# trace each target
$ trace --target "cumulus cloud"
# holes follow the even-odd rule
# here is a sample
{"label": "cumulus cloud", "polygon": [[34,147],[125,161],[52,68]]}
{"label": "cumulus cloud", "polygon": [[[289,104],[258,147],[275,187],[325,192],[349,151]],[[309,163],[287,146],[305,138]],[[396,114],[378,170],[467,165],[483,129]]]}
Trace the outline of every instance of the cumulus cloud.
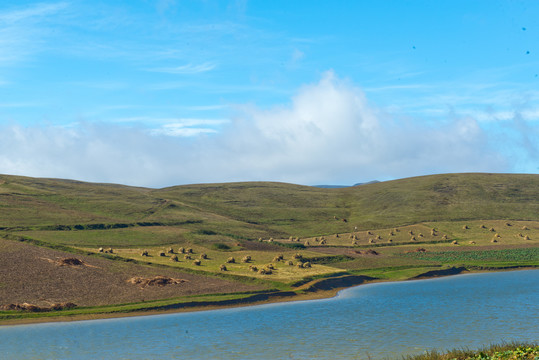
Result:
{"label": "cumulus cloud", "polygon": [[266,109],[250,105],[237,106],[229,122],[220,122],[218,127],[208,127],[207,120],[173,123],[152,130],[123,124],[99,124],[83,123],[67,128],[44,126],[23,127],[18,125],[0,126],[0,173],[69,178],[89,181],[112,182],[155,187],[188,183],[258,180],[281,181],[305,184],[334,183],[348,184],[375,179],[387,179],[435,173],[480,171],[505,172],[514,170],[502,153],[497,151],[488,134],[473,117],[449,115],[444,122],[426,123],[404,117],[396,118],[385,113],[369,102],[362,90],[328,71],[318,83],[303,86],[288,104]]}

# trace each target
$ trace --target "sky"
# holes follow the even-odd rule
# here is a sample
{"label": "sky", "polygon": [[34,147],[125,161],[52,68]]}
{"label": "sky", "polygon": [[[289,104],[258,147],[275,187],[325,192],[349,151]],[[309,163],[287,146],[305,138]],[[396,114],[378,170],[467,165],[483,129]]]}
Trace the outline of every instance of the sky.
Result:
{"label": "sky", "polygon": [[0,2],[0,174],[71,179],[152,187],[199,183],[243,181],[279,181],[307,185],[328,184],[343,185],[440,173],[478,172],[539,174],[539,1],[454,0],[450,1],[381,0],[377,1],[278,1],[143,0],[121,1],[5,1]]}

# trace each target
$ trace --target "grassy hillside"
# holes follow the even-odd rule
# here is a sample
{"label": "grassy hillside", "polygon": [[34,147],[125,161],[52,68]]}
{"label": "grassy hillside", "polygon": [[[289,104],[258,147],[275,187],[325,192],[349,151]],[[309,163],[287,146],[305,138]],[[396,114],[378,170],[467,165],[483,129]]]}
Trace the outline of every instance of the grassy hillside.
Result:
{"label": "grassy hillside", "polygon": [[0,228],[27,227],[37,228],[47,226],[101,224],[120,227],[133,226],[137,223],[182,226],[186,229],[184,236],[219,234],[251,239],[262,237],[310,236],[350,231],[355,225],[360,229],[372,229],[431,221],[491,219],[537,220],[539,212],[539,175],[495,174],[450,174],[411,178],[339,189],[326,189],[288,184],[259,182],[176,186],[157,190],[106,184],[94,184],[63,180],[39,179],[0,175]]}
{"label": "grassy hillside", "polygon": [[[133,311],[184,304],[216,304],[233,296],[234,303],[309,294],[316,289],[319,281],[351,286],[367,279],[400,280],[418,277],[453,274],[468,270],[501,269],[539,266],[539,175],[493,174],[450,174],[428,176],[333,189],[264,182],[188,185],[157,189],[0,175],[0,320],[38,316],[20,313],[25,303],[43,306],[73,302],[82,307],[68,314],[86,314]],[[140,288],[128,282],[136,276],[151,281],[148,275],[187,280],[180,283]],[[91,294],[98,294],[103,301],[94,309]],[[221,290],[227,294],[210,301],[206,298]],[[66,259],[80,263],[76,265],[63,264]],[[115,306],[125,300],[127,307]]]}

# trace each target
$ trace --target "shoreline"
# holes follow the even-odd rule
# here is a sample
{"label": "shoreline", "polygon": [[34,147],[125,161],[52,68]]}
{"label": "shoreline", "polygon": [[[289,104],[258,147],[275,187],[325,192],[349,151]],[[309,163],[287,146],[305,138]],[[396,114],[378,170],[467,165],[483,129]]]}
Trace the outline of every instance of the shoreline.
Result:
{"label": "shoreline", "polygon": [[183,303],[179,303],[170,305],[158,306],[154,309],[129,311],[125,312],[103,313],[72,315],[62,315],[47,317],[27,318],[0,320],[0,327],[49,323],[82,321],[144,316],[148,316],[227,309],[289,302],[335,298],[340,291],[354,287],[369,284],[423,280],[474,273],[481,273],[526,270],[537,270],[537,267],[529,266],[518,267],[490,269],[467,269],[463,267],[453,267],[437,271],[429,271],[414,277],[406,279],[385,279],[373,278],[363,275],[346,275],[334,278],[318,279],[305,284],[294,290],[271,293],[262,295],[257,294],[244,298],[229,300]]}

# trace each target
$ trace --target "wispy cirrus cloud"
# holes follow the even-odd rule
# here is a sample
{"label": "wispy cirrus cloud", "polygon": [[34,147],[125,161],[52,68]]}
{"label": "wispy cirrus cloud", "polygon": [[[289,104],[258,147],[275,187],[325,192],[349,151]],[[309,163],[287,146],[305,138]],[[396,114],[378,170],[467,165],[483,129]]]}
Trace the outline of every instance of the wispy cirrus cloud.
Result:
{"label": "wispy cirrus cloud", "polygon": [[222,125],[229,123],[229,120],[225,119],[177,119],[151,130],[149,134],[156,135],[163,135],[177,137],[190,137],[205,134],[216,134]]}
{"label": "wispy cirrus cloud", "polygon": [[212,62],[206,62],[199,64],[194,64],[190,63],[188,64],[175,67],[164,67],[148,69],[148,71],[165,73],[172,74],[195,74],[207,72],[214,70],[217,66],[217,64]]}
{"label": "wispy cirrus cloud", "polygon": [[55,14],[62,10],[66,9],[70,4],[66,2],[58,2],[49,4],[43,3],[36,4],[29,7],[15,10],[6,11],[0,14],[0,25],[9,25],[22,22],[25,22],[31,19],[33,20],[46,18],[51,15]]}
{"label": "wispy cirrus cloud", "polygon": [[0,65],[12,65],[17,63],[35,53],[43,50],[44,43],[43,39],[51,34],[49,27],[51,20],[54,16],[63,12],[69,7],[69,3],[65,2],[58,2],[49,4],[41,3],[23,7],[14,8],[0,12]]}

